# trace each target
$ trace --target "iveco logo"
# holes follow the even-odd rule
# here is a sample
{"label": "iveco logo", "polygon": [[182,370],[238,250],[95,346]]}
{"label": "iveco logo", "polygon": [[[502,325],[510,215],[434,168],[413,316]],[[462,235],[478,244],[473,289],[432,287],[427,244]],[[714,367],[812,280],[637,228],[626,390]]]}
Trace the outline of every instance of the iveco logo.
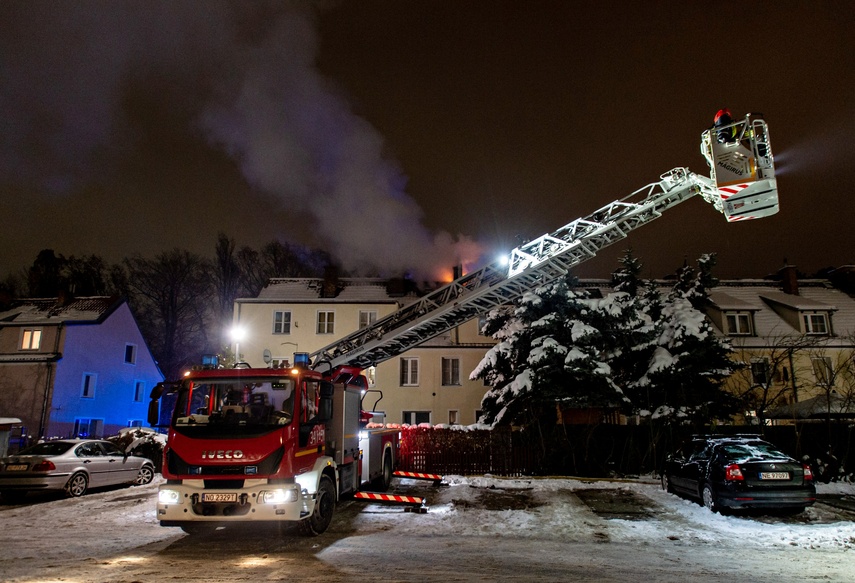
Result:
{"label": "iveco logo", "polygon": [[209,451],[203,451],[201,457],[203,459],[238,459],[243,458],[244,453],[240,450],[213,450]]}

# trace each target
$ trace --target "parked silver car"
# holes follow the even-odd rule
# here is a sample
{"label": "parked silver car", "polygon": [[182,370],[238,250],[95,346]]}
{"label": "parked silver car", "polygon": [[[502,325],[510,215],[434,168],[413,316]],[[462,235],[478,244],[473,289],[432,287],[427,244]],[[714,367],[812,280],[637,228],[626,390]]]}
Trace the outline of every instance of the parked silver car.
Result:
{"label": "parked silver car", "polygon": [[127,454],[110,441],[86,439],[66,439],[40,443],[22,450],[17,454],[0,459],[0,492],[7,501],[19,500],[32,491],[64,491],[67,496],[74,497],[81,496],[90,488],[118,485],[141,485],[151,482],[155,471],[153,463],[148,459]]}

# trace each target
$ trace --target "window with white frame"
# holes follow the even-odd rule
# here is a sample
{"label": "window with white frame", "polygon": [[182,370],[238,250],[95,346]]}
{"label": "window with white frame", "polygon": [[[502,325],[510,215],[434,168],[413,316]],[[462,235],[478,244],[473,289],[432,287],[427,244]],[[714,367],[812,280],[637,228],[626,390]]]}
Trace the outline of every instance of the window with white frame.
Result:
{"label": "window with white frame", "polygon": [[334,334],[335,311],[318,311],[317,320],[317,334]]}
{"label": "window with white frame", "polygon": [[291,334],[291,311],[286,311],[278,310],[273,312],[273,334]]}
{"label": "window with white frame", "polygon": [[458,386],[461,384],[460,379],[460,358],[448,358],[444,357],[441,359],[442,373],[442,386]]}
{"label": "window with white frame", "polygon": [[137,347],[133,344],[126,344],[124,354],[124,362],[127,364],[135,364],[136,360],[136,353]]}
{"label": "window with white frame", "polygon": [[430,411],[403,411],[402,419],[402,423],[412,425],[418,425],[422,423],[430,423]]}
{"label": "window with white frame", "polygon": [[833,372],[832,361],[830,357],[814,357],[811,359],[814,372],[818,385],[828,386],[831,384],[833,377]]}
{"label": "window with white frame", "polygon": [[93,373],[84,373],[82,380],[81,393],[81,397],[88,398],[94,398],[95,394],[96,385],[97,379],[97,375]]}
{"label": "window with white frame", "polygon": [[727,328],[726,333],[730,335],[752,335],[753,332],[751,312],[725,312],[725,319]]}
{"label": "window with white frame", "polygon": [[20,350],[39,350],[42,333],[42,329],[24,328],[22,332]]}
{"label": "window with white frame", "polygon": [[770,373],[770,366],[769,361],[766,357],[761,359],[756,359],[751,361],[751,368],[752,380],[754,384],[764,386],[768,384],[771,378]]}
{"label": "window with white frame", "polygon": [[134,402],[142,402],[145,394],[145,381],[135,381],[134,390]]}
{"label": "window with white frame", "polygon": [[419,361],[418,357],[402,357],[400,360],[400,386],[418,386],[419,382]]}
{"label": "window with white frame", "polygon": [[828,318],[828,314],[823,312],[818,312],[814,313],[803,313],[804,330],[805,334],[820,335],[825,335],[829,334]]}
{"label": "window with white frame", "polygon": [[459,411],[457,410],[449,410],[448,415],[448,424],[450,425],[454,425],[459,424]]}
{"label": "window with white frame", "polygon": [[376,367],[372,366],[363,370],[363,373],[367,379],[369,388],[376,386]]}
{"label": "window with white frame", "polygon": [[359,329],[363,329],[368,327],[373,324],[377,321],[377,311],[367,310],[360,310],[359,315]]}

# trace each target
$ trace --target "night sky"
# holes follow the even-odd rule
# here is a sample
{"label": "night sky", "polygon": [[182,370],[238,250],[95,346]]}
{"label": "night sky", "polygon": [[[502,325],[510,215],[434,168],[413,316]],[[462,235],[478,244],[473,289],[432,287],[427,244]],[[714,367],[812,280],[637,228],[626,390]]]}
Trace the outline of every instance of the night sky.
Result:
{"label": "night sky", "polygon": [[44,247],[66,255],[98,254],[113,262],[137,252],[145,256],[177,247],[211,256],[218,231],[254,248],[274,239],[326,248],[347,268],[393,276],[404,271],[432,277],[460,260],[476,268],[527,239],[536,238],[658,179],[659,175],[679,165],[706,174],[698,138],[719,108],[728,107],[737,116],[760,111],[767,121],[777,165],[781,213],[767,219],[730,225],[698,196],[577,268],[582,277],[608,277],[627,246],[644,261],[644,277],[661,277],[706,252],[718,252],[718,277],[764,277],[788,262],[806,273],[855,262],[852,243],[855,111],[855,2],[602,2],[473,0],[321,2],[43,1],[3,0],[0,11],[0,277],[29,264]]}

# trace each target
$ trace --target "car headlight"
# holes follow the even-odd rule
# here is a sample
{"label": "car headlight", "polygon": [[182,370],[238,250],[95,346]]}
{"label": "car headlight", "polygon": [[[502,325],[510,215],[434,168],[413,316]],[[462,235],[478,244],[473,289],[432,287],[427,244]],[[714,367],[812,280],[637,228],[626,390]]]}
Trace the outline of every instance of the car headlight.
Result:
{"label": "car headlight", "polygon": [[164,504],[175,504],[179,503],[181,497],[179,492],[175,490],[163,489],[158,492],[158,499],[159,503]]}
{"label": "car headlight", "polygon": [[297,489],[276,489],[274,490],[261,491],[258,496],[259,503],[264,504],[279,504],[291,502],[295,502],[297,499]]}

